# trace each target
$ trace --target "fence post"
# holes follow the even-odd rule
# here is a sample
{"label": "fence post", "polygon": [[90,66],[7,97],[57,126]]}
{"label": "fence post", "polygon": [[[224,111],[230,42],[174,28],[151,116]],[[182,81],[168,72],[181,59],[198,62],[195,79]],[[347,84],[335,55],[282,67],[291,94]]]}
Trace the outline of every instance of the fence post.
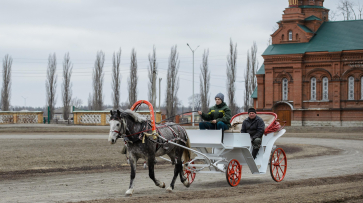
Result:
{"label": "fence post", "polygon": [[101,125],[104,126],[106,125],[106,113],[101,113]]}
{"label": "fence post", "polygon": [[50,124],[50,115],[51,117],[50,113],[51,115],[50,111],[50,107],[48,105],[48,124]]}
{"label": "fence post", "polygon": [[17,114],[13,114],[13,123],[16,124],[17,122]]}

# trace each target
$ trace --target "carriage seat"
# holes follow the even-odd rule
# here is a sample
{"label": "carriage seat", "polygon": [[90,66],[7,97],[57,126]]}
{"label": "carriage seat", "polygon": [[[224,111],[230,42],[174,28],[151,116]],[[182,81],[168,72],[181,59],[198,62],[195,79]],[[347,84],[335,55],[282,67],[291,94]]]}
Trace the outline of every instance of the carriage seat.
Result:
{"label": "carriage seat", "polygon": [[[238,114],[233,118],[232,117],[231,126],[232,126],[229,130],[223,131],[226,133],[240,133],[242,128],[242,124],[245,119],[248,118],[248,113],[246,112]],[[276,118],[275,117],[273,114],[261,113],[257,112],[257,115],[262,118],[265,124],[265,129],[272,123],[274,122]]]}

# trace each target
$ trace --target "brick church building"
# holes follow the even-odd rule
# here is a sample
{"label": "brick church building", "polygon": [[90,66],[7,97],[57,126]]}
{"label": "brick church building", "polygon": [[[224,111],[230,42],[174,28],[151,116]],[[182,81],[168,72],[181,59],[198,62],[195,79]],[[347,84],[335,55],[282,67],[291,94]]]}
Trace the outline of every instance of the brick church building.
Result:
{"label": "brick church building", "polygon": [[258,85],[253,94],[255,108],[259,111],[272,111],[278,114],[279,121],[286,121],[287,125],[298,126],[363,126],[363,20],[343,21],[328,21],[329,9],[323,7],[324,0],[289,0],[289,7],[285,9],[281,21],[277,22],[280,27],[272,35],[272,44],[263,52],[264,63],[256,74]]}

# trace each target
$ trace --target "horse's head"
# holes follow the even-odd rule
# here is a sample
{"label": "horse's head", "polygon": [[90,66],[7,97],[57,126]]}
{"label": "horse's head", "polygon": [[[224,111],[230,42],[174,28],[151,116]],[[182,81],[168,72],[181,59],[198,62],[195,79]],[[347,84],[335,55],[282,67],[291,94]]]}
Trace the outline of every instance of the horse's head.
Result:
{"label": "horse's head", "polygon": [[127,141],[134,141],[138,139],[136,134],[130,137],[128,136],[132,134],[140,131],[142,127],[142,123],[144,123],[146,119],[142,117],[138,114],[133,111],[129,110],[127,110],[120,112],[119,110],[115,111],[110,110],[110,114],[111,112],[110,123],[110,131],[108,141],[112,144],[116,143],[117,139],[119,138],[123,138]]}
{"label": "horse's head", "polygon": [[121,113],[119,110],[115,111],[110,110],[111,115],[109,123],[110,123],[110,131],[108,140],[111,144],[115,144],[117,140],[117,139],[122,137],[122,135],[126,133],[126,127],[127,127],[124,119],[122,118],[121,117]]}

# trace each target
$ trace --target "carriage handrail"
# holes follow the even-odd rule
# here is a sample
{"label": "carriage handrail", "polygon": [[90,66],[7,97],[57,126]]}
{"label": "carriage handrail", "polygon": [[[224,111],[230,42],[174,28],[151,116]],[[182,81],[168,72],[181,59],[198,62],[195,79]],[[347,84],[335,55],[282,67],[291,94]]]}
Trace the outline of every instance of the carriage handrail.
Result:
{"label": "carriage handrail", "polygon": [[[277,114],[272,112],[258,112],[255,114],[266,114],[273,115],[275,118],[269,125],[265,130],[264,133],[266,135],[269,133],[273,132],[277,132],[281,130],[283,127],[281,129],[281,125],[276,121],[277,117]],[[231,118],[230,122],[231,124],[233,120],[237,117],[241,115],[248,114],[248,112],[241,112],[243,113],[239,113],[235,115]]]}

